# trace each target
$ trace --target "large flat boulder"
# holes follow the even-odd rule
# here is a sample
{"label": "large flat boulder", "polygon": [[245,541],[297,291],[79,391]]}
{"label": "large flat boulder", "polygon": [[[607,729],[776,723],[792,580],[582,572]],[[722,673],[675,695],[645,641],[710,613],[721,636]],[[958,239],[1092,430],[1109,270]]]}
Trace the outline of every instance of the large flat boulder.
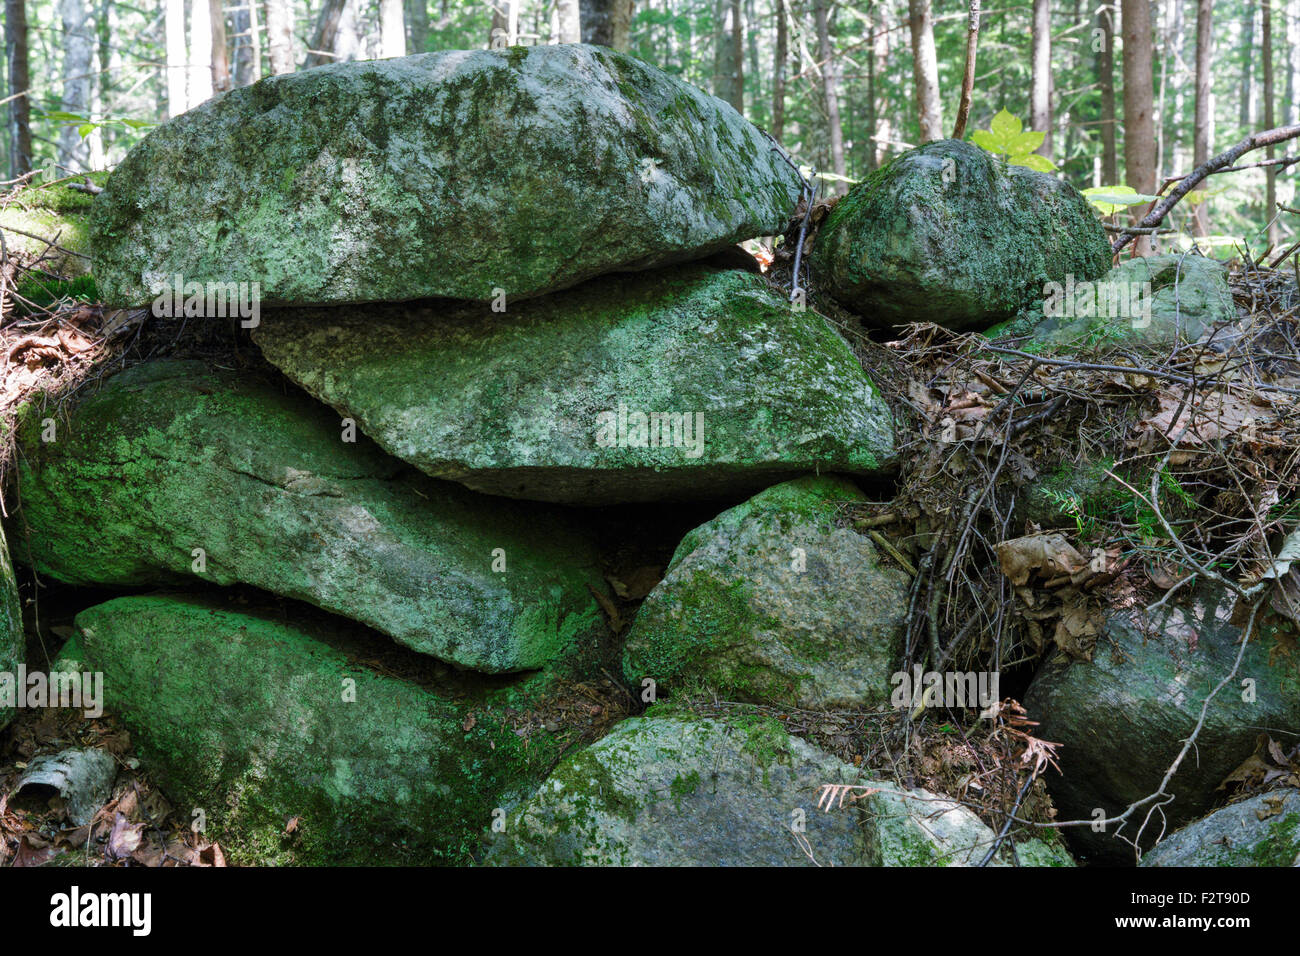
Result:
{"label": "large flat boulder", "polygon": [[103,672],[106,709],[125,722],[149,772],[161,783],[184,823],[203,822],[207,838],[220,841],[238,864],[391,864],[468,863],[504,795],[537,785],[557,749],[538,739],[527,741],[474,705],[493,694],[447,668],[422,668],[418,680],[372,669],[358,662],[384,656],[373,633],[327,614],[297,615],[287,624],[273,611],[238,609],[218,596],[150,595],[119,598],[80,612],[75,622],[78,633],[60,658],[59,669]]}
{"label": "large flat boulder", "polygon": [[726,104],[634,57],[579,44],[433,53],[394,59],[337,64],[270,78],[217,97],[153,131],[117,168],[95,204],[92,220],[96,278],[104,301],[116,305],[148,303],[155,281],[258,282],[266,305],[350,303],[440,297],[489,300],[501,290],[512,299],[562,288],[599,274],[692,258],[784,227],[800,194],[799,179],[764,135]]}
{"label": "large flat boulder", "polygon": [[624,652],[624,676],[633,687],[650,677],[665,695],[703,691],[731,700],[791,707],[875,707],[888,705],[893,687],[891,677],[901,663],[909,588],[908,575],[883,559],[869,539],[845,526],[842,509],[866,498],[845,479],[824,476],[799,479],[775,486],[688,533],[679,545],[663,579],[645,599],[628,634]]}
{"label": "large flat boulder", "polygon": [[599,635],[604,627],[590,589],[603,587],[592,544],[579,523],[556,509],[489,498],[421,475],[348,430],[332,412],[298,390],[252,371],[227,372],[189,361],[155,361],[127,369],[80,399],[51,441],[43,441],[38,414],[29,415],[20,432],[19,478],[22,491],[14,554],[43,573],[71,584],[126,587],[200,580],[221,584],[243,583],[301,600],[368,625],[412,648],[466,668],[493,673],[540,667],[575,643]]}
{"label": "large flat boulder", "polygon": [[[994,833],[966,808],[923,790],[905,791],[866,777],[852,766],[785,732],[774,718],[747,714],[724,719],[670,715],[625,720],[599,742],[562,762],[530,798],[507,816],[503,831],[495,835],[485,861],[494,865],[669,866],[944,866],[977,864],[992,843]],[[823,785],[858,784],[857,799],[827,810],[818,804]]]}
{"label": "large flat boulder", "polygon": [[872,174],[840,200],[817,234],[811,262],[822,288],[870,324],[882,326],[929,321],[951,329],[981,329],[1012,317],[1021,307],[1044,295],[1046,282],[1096,279],[1109,271],[1111,254],[1103,229],[1084,197],[1075,188],[1053,176],[1010,165],[971,143],[944,139],[907,151]]}
{"label": "large flat boulder", "polygon": [[757,274],[688,266],[636,276],[598,279],[579,288],[509,307],[507,311],[410,306],[278,311],[266,314],[254,334],[266,357],[315,396],[357,420],[368,437],[427,473],[497,495],[591,505],[664,499],[714,497],[752,492],[781,479],[815,470],[873,474],[893,463],[893,435],[891,413],[849,346],[818,313],[793,311]]}
{"label": "large flat boulder", "polygon": [[[1034,736],[1060,744],[1060,775],[1050,770],[1045,779],[1063,820],[1091,819],[1098,808],[1111,818],[1156,790],[1199,719],[1207,696],[1230,671],[1239,651],[1240,629],[1230,624],[1230,599],[1204,588],[1190,597],[1177,597],[1148,619],[1143,611],[1114,611],[1102,626],[1092,661],[1073,660],[1059,654],[1043,665],[1027,691],[1025,703],[1030,718],[1042,722]],[[1263,628],[1249,642],[1236,678],[1214,696],[1192,752],[1184,760],[1168,786],[1175,799],[1157,812],[1141,836],[1147,848],[1160,833],[1185,825],[1210,810],[1223,793],[1217,789],[1227,776],[1254,752],[1260,731],[1300,734],[1300,667],[1275,647],[1276,639]],[[1078,849],[1099,861],[1133,861],[1133,847],[1116,838],[1114,826],[1099,834],[1088,827],[1072,828],[1068,835]],[[1145,814],[1141,809],[1120,835],[1134,841]]]}

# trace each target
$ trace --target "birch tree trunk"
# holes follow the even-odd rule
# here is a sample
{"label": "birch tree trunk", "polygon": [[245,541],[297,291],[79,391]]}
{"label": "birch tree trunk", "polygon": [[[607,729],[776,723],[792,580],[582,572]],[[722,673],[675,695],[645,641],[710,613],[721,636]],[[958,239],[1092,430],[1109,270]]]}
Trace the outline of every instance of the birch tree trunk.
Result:
{"label": "birch tree trunk", "polygon": [[[62,110],[81,115],[89,114],[91,105],[91,66],[93,58],[94,40],[88,9],[84,0],[61,0],[59,7],[62,24],[62,40],[64,48]],[[71,170],[86,170],[89,166],[90,144],[82,138],[74,125],[63,125],[58,136],[58,163]]]}
{"label": "birch tree trunk", "polygon": [[578,0],[556,0],[555,6],[558,31],[555,38],[558,43],[576,43],[581,42],[582,33],[580,12]]}
{"label": "birch tree trunk", "polygon": [[191,0],[190,45],[187,73],[187,109],[192,108],[211,98],[214,90],[212,67],[213,50],[210,0]]}
{"label": "birch tree trunk", "polygon": [[1031,90],[1030,101],[1030,125],[1033,130],[1044,132],[1043,142],[1035,152],[1049,158],[1052,151],[1052,120],[1051,97],[1052,80],[1051,63],[1051,20],[1048,0],[1034,0],[1033,5]]}
{"label": "birch tree trunk", "polygon": [[210,12],[212,47],[212,79],[214,92],[228,92],[232,87],[226,21],[222,0],[210,0]]}
{"label": "birch tree trunk", "polygon": [[182,114],[187,107],[187,50],[185,38],[184,0],[166,0],[165,15],[165,62],[168,116],[173,117]]}
{"label": "birch tree trunk", "polygon": [[276,75],[291,73],[295,70],[295,59],[293,45],[293,14],[290,0],[265,0],[265,12],[268,56],[271,74]]}
{"label": "birch tree trunk", "polygon": [[406,56],[406,33],[402,0],[379,0],[380,26],[380,57],[385,59]]}

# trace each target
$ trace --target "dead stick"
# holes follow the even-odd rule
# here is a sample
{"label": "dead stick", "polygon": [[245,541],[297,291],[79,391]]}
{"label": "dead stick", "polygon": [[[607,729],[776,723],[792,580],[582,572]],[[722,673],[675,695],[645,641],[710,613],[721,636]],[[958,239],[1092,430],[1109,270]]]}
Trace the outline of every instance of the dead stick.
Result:
{"label": "dead stick", "polygon": [[872,541],[888,553],[902,568],[910,576],[915,578],[918,572],[916,568],[879,532],[872,530],[867,533]]}
{"label": "dead stick", "polygon": [[972,101],[972,95],[975,76],[979,29],[981,0],[970,0],[969,4],[965,70],[963,78],[959,108],[952,138],[959,140],[964,138]]}

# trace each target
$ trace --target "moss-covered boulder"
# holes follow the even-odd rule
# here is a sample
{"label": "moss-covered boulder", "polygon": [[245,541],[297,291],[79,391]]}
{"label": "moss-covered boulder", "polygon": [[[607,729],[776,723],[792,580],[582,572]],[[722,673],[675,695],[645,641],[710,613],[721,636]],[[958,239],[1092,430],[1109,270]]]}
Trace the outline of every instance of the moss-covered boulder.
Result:
{"label": "moss-covered boulder", "polygon": [[255,336],[267,358],[314,395],[358,421],[363,431],[391,452],[436,477],[454,479],[480,491],[520,498],[591,504],[744,494],[812,469],[871,474],[893,463],[893,435],[890,411],[844,340],[816,312],[795,312],[755,274],[688,266],[636,276],[598,279],[569,291],[509,307],[505,314],[477,308],[374,306],[326,310],[282,310],[264,315]]}
{"label": "moss-covered boulder", "polygon": [[466,863],[475,854],[500,802],[532,789],[548,770],[553,751],[537,740],[532,747],[481,705],[500,692],[430,661],[417,681],[358,664],[382,654],[379,635],[325,614],[296,615],[291,625],[260,611],[240,611],[218,597],[150,595],[119,598],[81,612],[75,622],[79,636],[60,658],[59,668],[103,672],[106,708],[126,722],[148,771],[161,783],[185,823],[202,822],[238,863],[365,864]]}
{"label": "moss-covered boulder", "polygon": [[811,261],[822,287],[869,323],[881,326],[928,321],[953,329],[984,328],[1013,316],[1024,304],[1043,296],[1045,283],[1096,279],[1109,271],[1111,254],[1101,225],[1082,194],[1058,178],[1012,165],[969,143],[943,139],[906,152],[872,174],[840,200],[819,231]]}
{"label": "moss-covered boulder", "polygon": [[[18,694],[25,690],[18,685],[18,667],[25,661],[25,638],[19,597],[13,567],[3,529],[0,529],[0,730],[14,717]],[[12,700],[7,700],[9,693],[14,695]]]}
{"label": "moss-covered boulder", "polygon": [[11,255],[17,253],[26,264],[43,258],[40,268],[43,272],[77,281],[73,284],[44,276],[29,276],[23,279],[18,290],[24,297],[43,306],[71,288],[93,298],[93,282],[89,279],[91,250],[89,220],[93,197],[89,193],[71,188],[73,183],[83,184],[86,179],[101,187],[106,181],[109,173],[91,173],[71,179],[46,184],[32,183],[10,194],[0,212],[0,232],[4,233],[6,247]]}
{"label": "moss-covered boulder", "polygon": [[[1230,600],[1204,589],[1189,598],[1176,598],[1147,621],[1142,611],[1114,611],[1100,630],[1093,661],[1072,661],[1059,654],[1043,665],[1026,694],[1028,716],[1041,722],[1034,735],[1060,744],[1060,775],[1049,771],[1046,781],[1063,820],[1090,819],[1098,808],[1110,818],[1155,791],[1195,726],[1207,696],[1230,671],[1239,650],[1240,629],[1229,624]],[[1147,847],[1161,831],[1179,827],[1207,812],[1221,794],[1216,790],[1227,775],[1253,753],[1259,733],[1265,728],[1281,733],[1300,734],[1300,667],[1276,646],[1276,636],[1262,628],[1249,643],[1236,677],[1213,698],[1193,751],[1183,761],[1168,788],[1176,798],[1161,809],[1143,835]],[[1094,859],[1117,861],[1133,859],[1132,847],[1115,837],[1114,828],[1102,834],[1083,826],[1068,833],[1076,848]],[[1120,835],[1135,840],[1143,812]]]}
{"label": "moss-covered boulder", "polygon": [[[503,832],[495,834],[485,862],[497,865],[670,865],[793,866],[798,865],[929,866],[977,863],[993,840],[993,833],[968,810],[921,790],[903,791],[864,777],[857,769],[787,733],[774,718],[755,715],[709,718],[672,714],[625,720],[601,741],[563,761],[530,799],[507,816]],[[825,810],[818,805],[823,785],[858,784],[860,800]]]}
{"label": "moss-covered boulder", "polygon": [[490,300],[501,291],[512,299],[565,287],[601,273],[691,258],[783,229],[800,194],[799,178],[762,133],[727,105],[635,58],[598,47],[577,44],[431,53],[396,59],[338,64],[270,78],[211,100],[155,130],[120,163],[93,208],[95,272],[104,300],[115,305],[146,303],[156,280],[260,282],[264,304],[333,304],[443,297]]}
{"label": "moss-covered boulder", "polygon": [[1213,259],[1188,254],[1129,259],[1095,282],[1071,281],[1050,289],[1043,303],[1045,319],[1031,330],[1026,346],[1045,351],[1067,351],[1111,345],[1138,345],[1171,346],[1198,340],[1214,326],[1234,320],[1236,311],[1223,264]]}
{"label": "moss-covered boulder", "polygon": [[22,495],[13,554],[46,575],[74,584],[126,587],[200,579],[219,584],[246,583],[367,623],[411,648],[468,668],[493,673],[540,667],[577,641],[593,640],[605,628],[590,589],[603,587],[591,542],[577,521],[555,509],[488,498],[421,475],[379,449],[299,390],[251,372],[227,372],[190,361],[155,361],[121,372],[77,402],[68,419],[49,432],[40,413],[30,413],[20,430],[19,481]]}
{"label": "moss-covered boulder", "polygon": [[1300,790],[1289,789],[1262,793],[1214,812],[1164,839],[1142,858],[1140,866],[1157,867],[1213,866],[1218,867],[1285,867],[1300,866]]}
{"label": "moss-covered boulder", "polygon": [[864,497],[848,480],[825,476],[802,478],[773,487],[690,532],[678,546],[664,577],[640,607],[624,647],[624,676],[636,687],[650,677],[666,695],[706,688],[729,700],[802,707],[875,706],[887,704],[901,656],[909,581],[905,573],[886,562],[869,539],[843,526],[841,511]]}

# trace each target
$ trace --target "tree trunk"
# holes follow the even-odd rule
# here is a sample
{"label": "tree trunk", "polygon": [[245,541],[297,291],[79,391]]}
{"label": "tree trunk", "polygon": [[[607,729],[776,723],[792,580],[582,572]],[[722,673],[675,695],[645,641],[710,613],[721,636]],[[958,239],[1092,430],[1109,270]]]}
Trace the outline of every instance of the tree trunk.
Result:
{"label": "tree trunk", "polygon": [[248,86],[261,78],[261,49],[257,13],[257,5],[255,0],[246,0],[244,5],[235,9],[232,14],[233,23],[236,34],[234,41],[234,83],[239,86]]}
{"label": "tree trunk", "polygon": [[[59,7],[62,24],[62,37],[64,50],[62,110],[80,115],[89,114],[91,102],[91,69],[94,47],[94,41],[89,14],[84,0],[61,0]],[[58,163],[71,170],[88,169],[90,153],[89,142],[82,138],[74,124],[62,126],[58,139]]]}
{"label": "tree trunk", "polygon": [[[1213,0],[1198,0],[1197,16],[1194,141],[1193,167],[1199,167],[1210,158],[1213,138],[1213,89],[1212,78],[1214,40],[1213,33]],[[1206,201],[1196,205],[1194,220],[1194,233],[1199,236],[1209,235],[1208,211]]]}
{"label": "tree trunk", "polygon": [[265,0],[265,14],[267,38],[267,45],[270,70],[273,75],[287,74],[295,71],[295,58],[293,48],[293,9],[290,0]]}
{"label": "tree trunk", "polygon": [[492,22],[489,43],[489,47],[493,49],[500,49],[516,45],[518,41],[518,28],[519,0],[496,0],[493,10]]}
{"label": "tree trunk", "polygon": [[[1153,50],[1150,0],[1122,0],[1125,155],[1125,176],[1127,184],[1140,193],[1155,194],[1157,179],[1153,114]],[[1149,255],[1154,248],[1150,236],[1140,236],[1135,242],[1137,256]],[[1142,217],[1141,206],[1133,206],[1133,220],[1136,224]]]}
{"label": "tree trunk", "polygon": [[1052,75],[1051,70],[1051,20],[1048,0],[1033,0],[1032,51],[1031,55],[1032,65],[1030,105],[1030,125],[1033,130],[1044,132],[1043,142],[1035,152],[1046,157],[1051,155],[1052,125],[1051,94]]}
{"label": "tree trunk", "polygon": [[1253,84],[1254,26],[1255,10],[1253,0],[1246,0],[1243,6],[1244,18],[1242,25],[1242,72],[1239,104],[1240,108],[1240,122],[1244,132],[1249,133],[1253,122],[1252,118],[1253,114],[1252,106]]}
{"label": "tree trunk", "polygon": [[428,0],[407,0],[407,7],[406,18],[408,33],[408,46],[411,54],[418,54],[426,52],[430,20],[428,6]]}
{"label": "tree trunk", "polygon": [[5,0],[5,21],[7,72],[9,95],[14,98],[9,101],[8,130],[9,169],[12,178],[23,175],[32,170],[32,149],[30,125],[30,102],[27,94],[30,84],[28,57],[28,34],[26,17],[25,0]]}
{"label": "tree trunk", "polygon": [[931,0],[909,0],[909,18],[913,55],[913,70],[917,109],[920,128],[920,139],[922,143],[944,138],[939,94],[937,61],[933,29],[933,20]]}
{"label": "tree trunk", "polygon": [[[887,90],[892,84],[889,75],[890,43],[890,31],[887,7],[878,6],[873,24],[874,32],[871,51],[872,75],[879,83],[881,77]],[[887,160],[894,135],[894,129],[887,100],[883,101],[883,108],[877,108],[873,100],[872,111],[876,118],[870,129],[874,138],[872,164],[877,168]]]}
{"label": "tree trunk", "polygon": [[333,62],[348,62],[357,60],[361,45],[361,39],[356,15],[357,7],[357,0],[344,0],[332,47]]}
{"label": "tree trunk", "polygon": [[[93,85],[93,115],[104,117],[109,113],[115,84],[114,79],[120,66],[120,55],[115,44],[115,9],[112,0],[95,0],[94,29],[96,34],[98,79]],[[90,163],[92,169],[103,169],[106,164],[105,156],[114,130],[101,128],[91,138],[91,152]]]}
{"label": "tree trunk", "polygon": [[379,0],[381,48],[380,56],[385,59],[406,56],[406,35],[403,4],[402,0]]}
{"label": "tree trunk", "polygon": [[[839,92],[834,49],[830,40],[827,0],[813,0],[813,10],[818,42],[818,56],[821,68],[822,84],[828,127],[829,147],[832,171],[839,177],[846,176],[842,126],[839,105]],[[831,190],[839,196],[846,192],[846,184],[841,180],[835,180]]]}
{"label": "tree trunk", "polygon": [[743,25],[740,18],[740,0],[715,0],[715,34],[714,95],[728,102],[743,115]]}
{"label": "tree trunk", "polygon": [[[1261,0],[1262,34],[1263,93],[1264,126],[1267,130],[1275,127],[1275,110],[1273,64],[1272,21],[1272,0]],[[1276,246],[1280,240],[1277,203],[1276,178],[1277,170],[1275,166],[1265,167],[1266,180],[1265,216],[1268,223],[1267,232],[1269,244]],[[1266,159],[1275,159],[1275,147],[1270,143],[1266,149]]]}
{"label": "tree trunk", "polygon": [[556,0],[555,6],[558,26],[557,43],[576,43],[581,42],[582,30],[579,4],[578,0]]}
{"label": "tree trunk", "polygon": [[1113,5],[1103,5],[1098,12],[1099,44],[1096,50],[1096,65],[1101,97],[1102,178],[1105,185],[1119,185],[1117,143],[1117,121],[1114,78],[1114,26],[1115,10]]}
{"label": "tree trunk", "polygon": [[[187,109],[192,108],[211,98],[213,94],[213,73],[212,69],[213,53],[212,22],[210,0],[192,0],[190,32],[191,37],[189,63],[187,71]],[[211,0],[219,7],[220,0]]]}
{"label": "tree trunk", "polygon": [[184,0],[166,0],[165,17],[165,62],[168,116],[173,117],[182,114],[187,107],[186,90],[186,62],[187,50],[185,38],[185,9]]}
{"label": "tree trunk", "polygon": [[634,0],[580,0],[580,14],[582,34],[582,42],[606,46],[621,52],[628,52],[630,45],[630,26],[633,10]]}
{"label": "tree trunk", "polygon": [[334,62],[335,47],[340,23],[344,14],[344,8],[350,0],[325,0],[318,14],[309,43],[309,47],[304,63],[304,69]]}
{"label": "tree trunk", "polygon": [[212,45],[212,69],[213,87],[216,92],[228,92],[232,87],[232,83],[227,40],[226,17],[221,0],[211,0],[210,10]]}
{"label": "tree trunk", "polygon": [[780,143],[784,132],[786,80],[786,64],[788,57],[788,35],[784,0],[775,0],[776,28],[776,37],[774,57],[771,135]]}
{"label": "tree trunk", "polygon": [[1300,84],[1297,84],[1297,72],[1300,72],[1300,33],[1297,29],[1297,19],[1292,10],[1293,3],[1288,2],[1284,8],[1285,40],[1288,53],[1285,85],[1286,121],[1287,125],[1294,125],[1300,118],[1300,108],[1297,103],[1297,96],[1300,92]]}

